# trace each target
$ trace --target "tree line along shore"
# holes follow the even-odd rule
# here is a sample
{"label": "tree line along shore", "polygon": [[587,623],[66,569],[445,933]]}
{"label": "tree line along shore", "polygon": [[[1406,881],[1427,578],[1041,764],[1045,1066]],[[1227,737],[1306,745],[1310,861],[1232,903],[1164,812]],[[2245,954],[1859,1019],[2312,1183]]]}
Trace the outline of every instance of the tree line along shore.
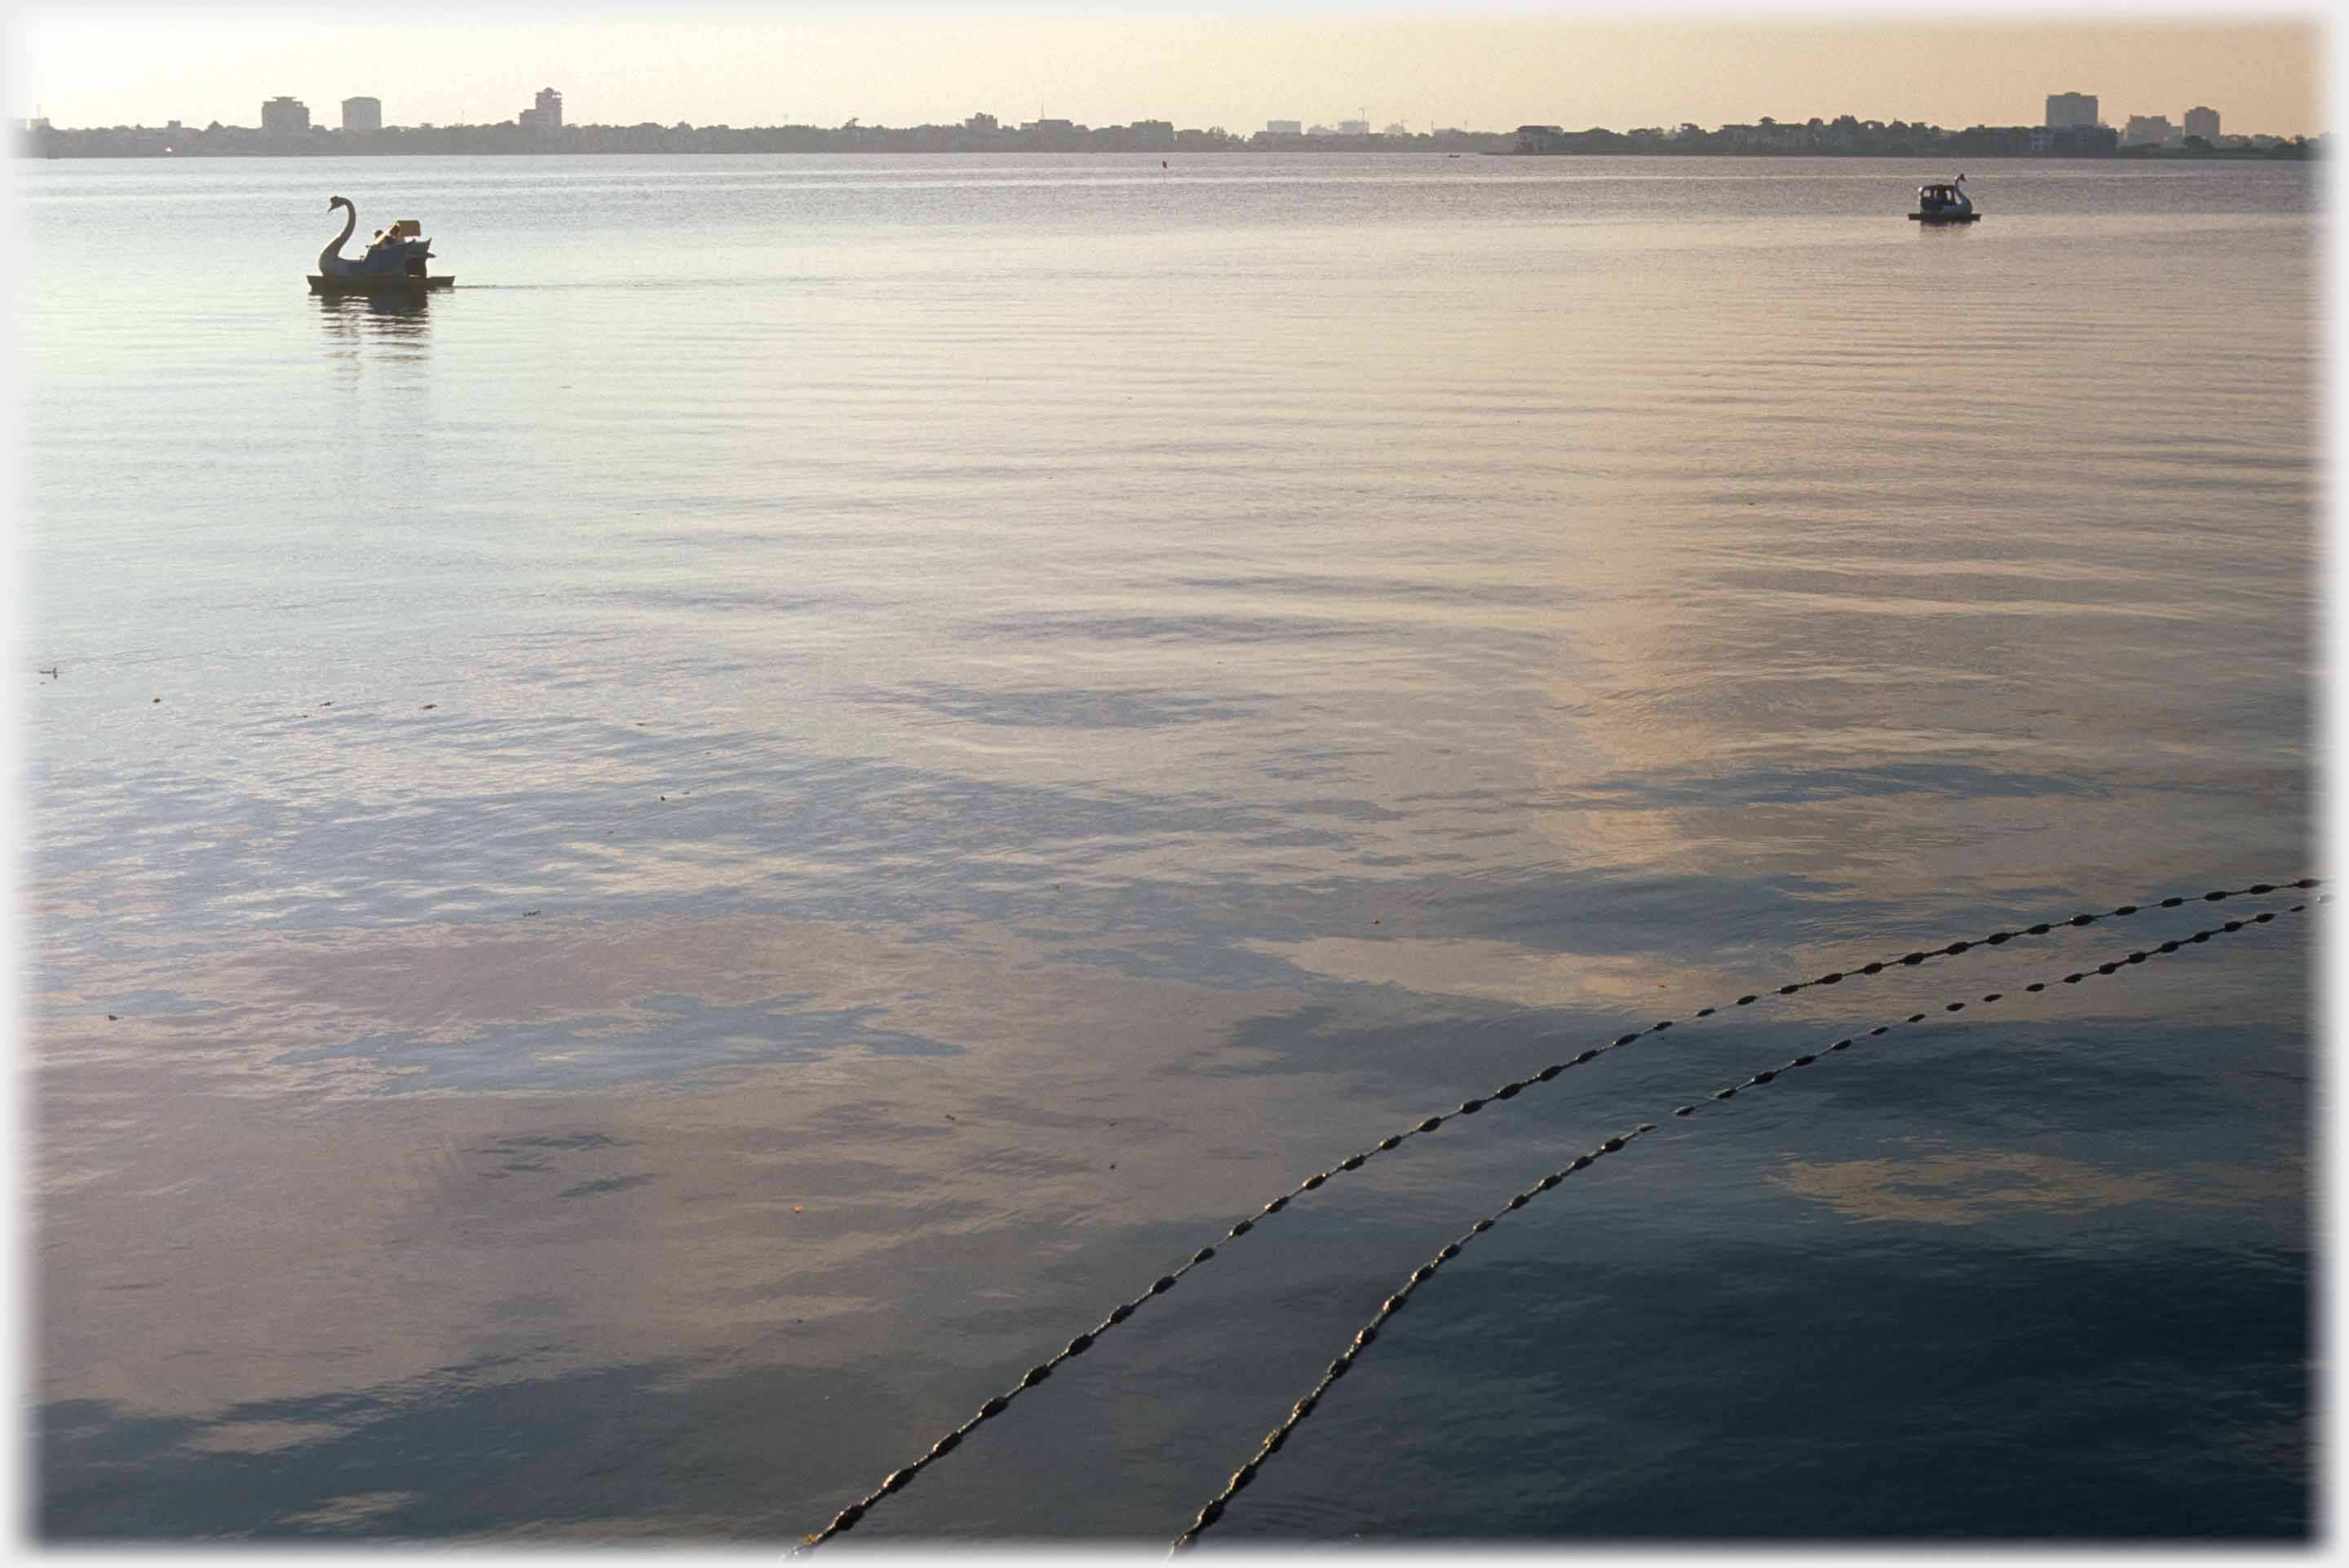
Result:
{"label": "tree line along shore", "polygon": [[1837,121],[1617,131],[1526,125],[1509,132],[1439,130],[1429,133],[1313,134],[1266,131],[1239,136],[1219,128],[1175,129],[1163,122],[1098,128],[1047,120],[1034,127],[877,126],[735,128],[724,125],[571,125],[551,129],[515,124],[391,127],[375,130],[268,130],[222,125],[67,129],[35,122],[17,140],[19,156],[55,158],[487,155],[579,155],[647,153],[1103,152],[1152,154],[1268,151],[1490,154],[1532,156],[1603,155],[1835,157],[2028,157],[2296,159],[2317,155],[2323,139],[2244,139],[2241,145],[2212,145],[2195,137],[2176,147],[2120,145],[2109,127],[2084,127],[2053,132],[2029,127],[1977,127],[1957,132],[1909,122],[1854,122]]}

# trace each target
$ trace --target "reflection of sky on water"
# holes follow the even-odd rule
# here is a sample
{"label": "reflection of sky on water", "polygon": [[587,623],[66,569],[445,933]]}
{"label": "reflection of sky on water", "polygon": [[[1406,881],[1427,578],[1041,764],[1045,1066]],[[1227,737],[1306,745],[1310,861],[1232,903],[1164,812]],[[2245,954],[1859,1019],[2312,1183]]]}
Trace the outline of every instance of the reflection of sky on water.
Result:
{"label": "reflection of sky on water", "polygon": [[[1379,220],[1376,194],[1250,186],[1246,214],[1050,243],[1051,181],[955,193],[966,227],[900,212],[888,237],[813,229],[763,250],[690,189],[662,230],[589,211],[595,278],[479,211],[484,171],[434,169],[450,269],[510,282],[421,304],[210,295],[138,320],[60,284],[29,324],[36,662],[27,879],[46,1507],[64,1533],[799,1533],[905,1460],[1068,1333],[1307,1172],[1542,1063],[1762,985],[2137,895],[2300,874],[2305,842],[2311,338],[2301,195],[2241,216],[2240,186],[2170,229],[2178,191],[2075,216],[2018,198],[2003,224],[1929,250],[1835,197],[1799,222],[1691,223],[1668,192],[1462,191],[1444,223]],[[1647,1139],[1478,1243],[1234,1515],[1271,1533],[2006,1531],[2088,1517],[2120,1533],[2301,1519],[2306,928],[2279,925],[2071,990],[1909,1029]],[[1149,1534],[1179,1522],[1408,1268],[1503,1193],[1599,1139],[1848,1031],[2194,929],[2191,908],[1684,1023],[1347,1175],[1146,1313],[904,1498],[885,1532]],[[283,269],[231,202],[208,243],[223,265]],[[2112,1307],[2201,1279],[2168,1329],[2112,1328]],[[672,265],[693,233],[758,286]],[[1920,362],[1920,300],[1969,352]],[[2180,1412],[2232,1389],[2199,1441]],[[1823,1442],[1871,1483],[1799,1458]]]}
{"label": "reflection of sky on water", "polygon": [[[2113,1172],[2054,1156],[1981,1150],[1959,1152],[1922,1152],[1913,1161],[1866,1161],[1821,1165],[1795,1161],[1784,1179],[1790,1189],[1859,1219],[1955,1225],[1979,1224],[2009,1207],[2063,1212],[2134,1203],[2189,1203],[2213,1201],[2162,1174]],[[2269,1196],[2289,1198],[2305,1187],[2305,1169],[2275,1174],[2253,1168],[2205,1166],[2190,1173],[2202,1189],[2266,1191]]]}

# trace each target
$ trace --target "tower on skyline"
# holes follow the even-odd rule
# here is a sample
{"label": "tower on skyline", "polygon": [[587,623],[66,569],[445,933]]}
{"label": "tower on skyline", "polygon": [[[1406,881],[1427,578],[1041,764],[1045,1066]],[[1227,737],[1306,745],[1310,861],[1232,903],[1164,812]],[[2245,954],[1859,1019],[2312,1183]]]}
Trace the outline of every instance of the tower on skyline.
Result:
{"label": "tower on skyline", "polygon": [[354,97],[341,101],[341,129],[347,132],[378,131],[383,129],[380,100],[372,97]]}
{"label": "tower on skyline", "polygon": [[290,96],[279,96],[264,102],[261,108],[262,129],[266,131],[304,131],[310,129],[310,116],[306,106]]}
{"label": "tower on skyline", "polygon": [[2187,110],[2183,117],[2183,135],[2199,137],[2214,145],[2219,141],[2220,135],[2220,117],[2218,111],[2204,106],[2198,106]]}
{"label": "tower on skyline", "polygon": [[2045,128],[2052,129],[2098,124],[2098,99],[2095,95],[2066,92],[2049,95],[2045,101]]}
{"label": "tower on skyline", "polygon": [[519,112],[516,122],[523,128],[549,133],[561,130],[563,123],[563,108],[561,93],[550,87],[541,89],[535,96],[534,107]]}

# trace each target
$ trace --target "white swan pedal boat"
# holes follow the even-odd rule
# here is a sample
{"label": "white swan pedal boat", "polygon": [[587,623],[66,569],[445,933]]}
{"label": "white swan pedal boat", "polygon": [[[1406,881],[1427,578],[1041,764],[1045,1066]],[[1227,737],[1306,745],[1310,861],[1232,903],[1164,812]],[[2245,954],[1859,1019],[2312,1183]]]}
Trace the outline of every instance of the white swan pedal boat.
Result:
{"label": "white swan pedal boat", "polygon": [[1909,220],[1929,223],[1964,223],[1978,221],[1980,217],[1963,189],[1964,176],[1961,174],[1955,182],[1920,186],[1918,194],[1919,210],[1909,214]]}
{"label": "white swan pedal boat", "polygon": [[382,232],[360,258],[346,258],[340,252],[357,228],[356,208],[348,200],[336,195],[329,199],[329,212],[339,205],[347,211],[343,231],[319,253],[317,272],[306,279],[311,293],[320,294],[414,295],[454,286],[454,275],[429,275],[426,263],[433,255],[429,239],[420,237],[420,224],[404,219]]}

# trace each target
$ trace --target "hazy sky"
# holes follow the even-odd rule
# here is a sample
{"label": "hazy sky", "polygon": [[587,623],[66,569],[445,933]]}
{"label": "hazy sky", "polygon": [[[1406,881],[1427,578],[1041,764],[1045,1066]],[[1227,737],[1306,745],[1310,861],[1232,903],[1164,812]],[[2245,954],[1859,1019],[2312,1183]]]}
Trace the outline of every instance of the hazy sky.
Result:
{"label": "hazy sky", "polygon": [[991,111],[1008,121],[1046,114],[1101,126],[1146,117],[1251,132],[1274,117],[1333,122],[1366,110],[1371,121],[1504,129],[1526,121],[1614,127],[1855,115],[1964,125],[2038,123],[2050,91],[2096,93],[2106,122],[2210,105],[2230,131],[2310,134],[2329,128],[2321,57],[2331,38],[2306,13],[2213,22],[2178,11],[2069,8],[2053,24],[2015,10],[1949,13],[1506,5],[1438,11],[1366,0],[1340,10],[1286,3],[1164,8],[1070,4],[810,5],[571,14],[516,4],[409,9],[395,21],[331,20],[362,7],[245,8],[97,4],[24,6],[13,13],[6,113],[44,113],[58,125],[258,123],[260,101],[281,92],[305,99],[318,123],[337,124],[342,98],[379,97],[388,123],[510,120],[543,85],[561,89],[571,122],[916,124]]}

